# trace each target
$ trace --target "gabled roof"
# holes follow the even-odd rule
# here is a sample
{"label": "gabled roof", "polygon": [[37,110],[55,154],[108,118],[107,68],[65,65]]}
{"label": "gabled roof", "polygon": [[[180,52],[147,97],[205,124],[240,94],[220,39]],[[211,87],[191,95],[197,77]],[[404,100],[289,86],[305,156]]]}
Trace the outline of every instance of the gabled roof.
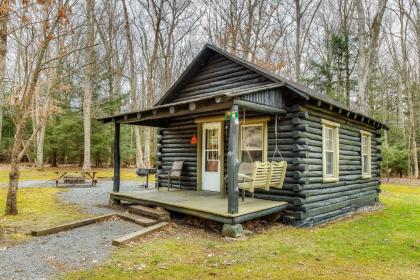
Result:
{"label": "gabled roof", "polygon": [[384,128],[389,128],[384,124],[375,120],[364,114],[355,110],[349,108],[326,95],[316,92],[308,87],[277,75],[257,65],[229,53],[228,52],[210,44],[206,44],[204,47],[185,70],[180,77],[162,97],[156,104],[155,106],[160,106],[170,102],[170,98],[176,94],[195,73],[200,67],[205,64],[209,57],[215,54],[215,53],[221,55],[230,60],[258,73],[274,83],[283,83],[285,87],[307,99],[314,99],[318,101],[342,110],[339,111],[347,111],[359,116],[367,120],[371,120],[379,124]]}

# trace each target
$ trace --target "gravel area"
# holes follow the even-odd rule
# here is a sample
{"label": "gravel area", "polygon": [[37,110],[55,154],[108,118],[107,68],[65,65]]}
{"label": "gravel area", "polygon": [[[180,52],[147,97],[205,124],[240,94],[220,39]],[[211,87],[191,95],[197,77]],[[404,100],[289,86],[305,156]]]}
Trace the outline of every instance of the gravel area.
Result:
{"label": "gravel area", "polygon": [[[0,279],[48,279],[55,278],[60,274],[75,268],[89,268],[105,260],[114,249],[110,242],[116,237],[139,230],[141,226],[132,223],[119,220],[113,220],[86,226],[56,234],[40,237],[34,237],[28,242],[7,248],[0,248]],[[58,194],[59,199],[64,202],[77,204],[90,214],[99,215],[119,211],[108,207],[109,194],[112,190],[112,182],[98,182],[97,187],[69,187],[63,192]],[[51,181],[44,181],[34,180],[20,183],[20,187],[50,187]],[[122,181],[120,191],[139,190],[138,181]],[[53,181],[51,186],[55,186]]]}
{"label": "gravel area", "polygon": [[[95,188],[90,187],[88,188],[68,188],[69,191],[66,191],[59,194],[59,198],[64,202],[76,203],[83,207],[85,211],[91,214],[99,215],[108,213],[115,212],[115,209],[108,208],[109,197],[109,193],[112,192],[112,182],[98,182]],[[140,188],[137,181],[122,181],[121,183],[120,190],[121,192],[133,190],[139,190]]]}
{"label": "gravel area", "polygon": [[117,236],[123,235],[140,229],[140,225],[118,220],[89,225],[68,231],[46,236],[33,238],[27,243],[22,244],[0,251],[0,279],[47,279],[70,270],[80,268],[89,268],[102,261],[112,252],[112,248],[111,241]]}

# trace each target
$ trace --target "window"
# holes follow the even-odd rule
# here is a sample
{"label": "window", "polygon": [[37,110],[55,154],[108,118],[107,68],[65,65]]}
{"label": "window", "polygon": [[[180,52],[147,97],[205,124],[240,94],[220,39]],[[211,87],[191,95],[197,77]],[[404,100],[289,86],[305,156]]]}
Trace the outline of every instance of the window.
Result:
{"label": "window", "polygon": [[265,156],[264,151],[265,147],[264,140],[264,126],[262,122],[257,124],[245,124],[241,125],[241,142],[240,146],[241,152],[240,157],[242,162],[264,161]]}
{"label": "window", "polygon": [[339,124],[337,123],[322,119],[323,127],[322,133],[323,145],[323,182],[331,182],[338,181],[339,173]]}
{"label": "window", "polygon": [[370,178],[371,176],[371,134],[368,132],[362,130],[360,131],[361,135],[361,154],[362,174],[362,178]]}

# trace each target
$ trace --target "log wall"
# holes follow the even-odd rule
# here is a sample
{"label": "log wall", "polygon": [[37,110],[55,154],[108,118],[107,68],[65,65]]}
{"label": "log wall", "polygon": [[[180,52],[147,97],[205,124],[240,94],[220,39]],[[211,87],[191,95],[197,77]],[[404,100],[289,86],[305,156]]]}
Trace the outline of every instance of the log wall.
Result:
{"label": "log wall", "polygon": [[[381,162],[379,132],[370,126],[356,122],[332,112],[313,106],[295,106],[295,109],[288,108],[289,113],[278,118],[276,140],[274,115],[268,123],[268,144],[267,159],[278,161],[282,159],[286,160],[288,165],[283,189],[257,190],[255,194],[256,198],[272,200],[287,201],[289,206],[284,215],[284,222],[298,226],[312,226],[340,217],[360,207],[374,203],[378,200],[380,160]],[[167,187],[167,175],[174,160],[184,160],[184,169],[181,184],[182,188],[195,190],[197,185],[197,146],[189,143],[193,134],[199,135],[194,118],[211,115],[205,114],[174,118],[168,128],[158,130],[158,183],[160,187]],[[324,183],[322,175],[322,118],[340,123],[339,134],[339,182]],[[361,149],[360,128],[372,133],[371,145],[372,177],[364,180],[361,175]],[[224,133],[225,152],[224,156],[225,166],[224,174],[226,174],[228,133]],[[262,114],[247,112],[247,118],[262,116]],[[215,116],[222,116],[224,111],[211,113]],[[276,144],[281,154],[274,153]],[[226,121],[222,129],[229,131]],[[239,115],[242,121],[241,110]]]}
{"label": "log wall", "polygon": [[[378,197],[380,182],[380,134],[374,127],[352,121],[333,112],[314,106],[298,107],[302,117],[295,119],[295,123],[302,127],[302,131],[295,131],[295,140],[305,144],[300,146],[300,154],[296,156],[295,160],[300,168],[296,172],[297,183],[294,189],[297,195],[293,200],[288,209],[284,218],[285,222],[300,226],[310,226],[326,222],[340,217],[360,207],[372,204],[378,201]],[[340,123],[339,134],[339,181],[330,183],[323,183],[322,164],[322,118]],[[361,129],[372,133],[371,146],[371,154],[372,174],[371,178],[363,179],[361,173]]]}

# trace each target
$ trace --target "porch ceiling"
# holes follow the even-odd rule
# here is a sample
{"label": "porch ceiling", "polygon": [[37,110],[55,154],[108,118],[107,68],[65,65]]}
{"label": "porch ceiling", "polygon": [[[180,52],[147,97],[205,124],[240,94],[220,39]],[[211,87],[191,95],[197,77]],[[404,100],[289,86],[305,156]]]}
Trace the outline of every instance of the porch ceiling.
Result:
{"label": "porch ceiling", "polygon": [[273,114],[284,113],[285,111],[277,108],[241,100],[235,100],[235,97],[269,89],[273,89],[283,87],[283,82],[274,84],[249,88],[242,90],[231,90],[214,93],[185,101],[156,106],[137,111],[130,112],[102,118],[97,118],[97,120],[103,123],[115,122],[127,124],[157,127],[166,127],[168,119],[174,117],[214,111],[224,109],[230,108],[234,101],[237,105],[256,111]]}

